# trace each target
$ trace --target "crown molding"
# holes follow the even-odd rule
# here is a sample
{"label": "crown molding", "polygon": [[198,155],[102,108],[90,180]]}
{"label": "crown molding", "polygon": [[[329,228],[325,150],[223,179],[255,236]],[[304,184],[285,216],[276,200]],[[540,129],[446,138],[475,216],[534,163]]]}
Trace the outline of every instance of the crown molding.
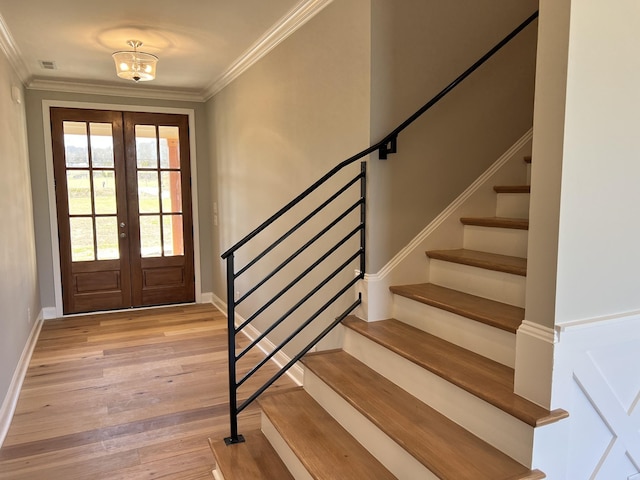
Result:
{"label": "crown molding", "polygon": [[165,100],[193,102],[204,102],[205,98],[199,93],[177,90],[149,88],[143,88],[132,86],[110,85],[102,85],[98,84],[77,82],[65,80],[34,79],[25,86],[31,90],[40,90],[60,92],[111,96]]}
{"label": "crown molding", "polygon": [[29,80],[29,69],[24,61],[19,49],[12,36],[2,16],[0,14],[0,49],[3,51],[11,65],[23,84],[27,84]]}
{"label": "crown molding", "polygon": [[224,88],[298,29],[334,0],[302,0],[278,22],[266,32],[247,50],[217,79],[204,90],[203,97],[208,100]]}
{"label": "crown molding", "polygon": [[66,79],[57,80],[38,78],[32,78],[20,52],[2,17],[0,15],[0,46],[23,83],[29,90],[41,90],[61,92],[126,97],[195,102],[205,102],[229,84],[333,1],[334,0],[301,0],[298,4],[264,34],[247,50],[219,77],[206,88],[199,92],[156,88],[142,88],[130,86],[108,85],[84,82],[77,82]]}

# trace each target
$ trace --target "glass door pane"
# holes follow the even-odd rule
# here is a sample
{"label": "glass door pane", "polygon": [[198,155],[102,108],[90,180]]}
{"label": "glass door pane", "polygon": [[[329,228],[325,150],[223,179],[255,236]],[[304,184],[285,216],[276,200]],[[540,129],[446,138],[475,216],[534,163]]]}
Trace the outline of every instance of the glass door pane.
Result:
{"label": "glass door pane", "polygon": [[63,136],[65,157],[67,193],[71,247],[71,257],[73,262],[81,262],[119,258],[117,217],[116,180],[112,123],[63,121]]}
{"label": "glass door pane", "polygon": [[182,180],[180,168],[180,151],[179,128],[174,126],[150,125],[135,125],[136,162],[137,168],[138,209],[140,217],[140,230],[141,254],[143,258],[179,256],[184,254],[184,246],[182,212]]}

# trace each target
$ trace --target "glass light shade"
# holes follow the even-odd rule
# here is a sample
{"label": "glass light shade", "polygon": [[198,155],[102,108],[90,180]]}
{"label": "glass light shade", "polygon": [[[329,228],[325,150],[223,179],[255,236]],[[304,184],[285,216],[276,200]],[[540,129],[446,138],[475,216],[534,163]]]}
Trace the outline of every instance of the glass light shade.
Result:
{"label": "glass light shade", "polygon": [[117,76],[125,79],[132,80],[136,82],[154,80],[156,73],[156,65],[158,61],[158,57],[149,53],[139,52],[135,51],[119,51],[112,54],[116,67]]}

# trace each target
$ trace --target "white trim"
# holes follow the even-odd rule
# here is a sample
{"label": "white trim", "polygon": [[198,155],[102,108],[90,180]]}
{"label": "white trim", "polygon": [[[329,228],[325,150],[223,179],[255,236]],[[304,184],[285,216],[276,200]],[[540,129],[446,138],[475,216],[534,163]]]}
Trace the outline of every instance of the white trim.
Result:
{"label": "white trim", "polygon": [[52,252],[54,293],[56,314],[54,318],[63,316],[63,311],[61,277],[61,268],[59,250],[57,214],[56,209],[53,163],[52,140],[50,122],[50,107],[56,107],[127,111],[139,112],[180,114],[188,116],[190,132],[189,136],[190,148],[191,187],[194,249],[194,266],[196,303],[201,303],[201,281],[200,248],[197,179],[195,110],[182,108],[159,107],[132,105],[111,104],[53,100],[42,100],[45,158],[49,207],[51,244]]}
{"label": "white trim", "polygon": [[205,89],[204,98],[208,100],[224,88],[272,50],[334,0],[302,0],[278,22],[266,32],[246,51],[219,77]]}
{"label": "white trim", "polygon": [[516,333],[527,335],[536,339],[547,343],[552,344],[558,343],[558,338],[556,332],[552,329],[527,320],[524,320],[521,324]]}
{"label": "white trim", "polygon": [[619,322],[628,321],[630,317],[640,317],[640,310],[595,317],[582,319],[556,324],[556,330],[559,332],[564,332],[570,328],[598,326],[601,322]]}
{"label": "white trim", "polygon": [[196,102],[204,102],[205,99],[201,92],[192,92],[184,90],[178,90],[154,88],[150,88],[146,85],[142,86],[116,85],[95,84],[84,82],[76,82],[67,80],[63,81],[48,79],[34,78],[26,85],[28,89],[72,93],[101,95],[112,96],[166,100]]}
{"label": "white trim", "polygon": [[218,297],[213,293],[211,293],[211,303],[222,312],[226,315],[227,315],[227,304],[223,300]]}
{"label": "white trim", "polygon": [[[285,373],[299,386],[303,386],[304,371],[300,364],[296,363]],[[273,356],[272,360],[280,369],[292,359],[281,350]],[[277,346],[265,338],[256,345],[266,355],[270,354]],[[262,333],[249,324],[242,331],[247,338],[253,342]],[[221,299],[212,293],[213,303],[228,319],[227,304]],[[234,323],[236,327],[244,323],[245,319],[236,313]]]}
{"label": "white trim", "polygon": [[200,301],[197,303],[208,304],[214,304],[214,294],[211,292],[202,292],[200,296]]}
{"label": "white trim", "polygon": [[217,467],[212,470],[212,473],[214,480],[225,480],[225,478],[221,472],[219,471]]}
{"label": "white trim", "polygon": [[33,325],[29,336],[17,365],[6,395],[0,409],[0,447],[2,446],[7,434],[16,408],[19,396],[27,371],[43,322],[44,316],[42,310]]}
{"label": "white trim", "polygon": [[558,342],[558,337],[553,329],[535,323],[524,319],[516,334],[516,349],[514,391],[519,395],[547,409],[551,409],[552,380],[554,367],[554,352],[555,346]]}
{"label": "white trim", "polygon": [[[304,369],[296,362],[286,373],[298,386],[303,386]],[[272,357],[273,362],[281,369],[292,359],[281,350]],[[265,338],[256,345],[266,355],[270,354],[277,346],[266,338]],[[262,333],[249,324],[242,331],[249,340],[253,342]],[[244,319],[238,315],[236,315],[235,325],[238,326],[244,322]]]}
{"label": "white trim", "polygon": [[22,55],[2,16],[0,14],[0,49],[3,51],[11,65],[23,84],[27,84],[29,77],[29,70],[23,59]]}
{"label": "white trim", "polygon": [[56,306],[52,307],[44,307],[42,311],[43,311],[43,318],[44,320],[48,320],[58,318]]}
{"label": "white trim", "polygon": [[378,273],[365,275],[365,280],[370,281],[379,281],[385,277],[417,248],[419,248],[422,242],[427,238],[469,198],[521,149],[532,139],[533,135],[532,129],[530,129],[491,166],[479,177],[460,195],[428,225],[406,246],[391,259]]}

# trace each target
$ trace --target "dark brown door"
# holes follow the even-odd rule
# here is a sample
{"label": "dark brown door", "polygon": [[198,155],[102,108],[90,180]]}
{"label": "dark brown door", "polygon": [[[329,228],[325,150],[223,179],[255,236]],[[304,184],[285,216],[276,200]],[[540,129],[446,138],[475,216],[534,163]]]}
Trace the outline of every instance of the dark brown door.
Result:
{"label": "dark brown door", "polygon": [[51,115],[63,296],[64,314],[195,301],[189,157],[188,122],[186,115],[143,114],[76,109],[51,108]]}
{"label": "dark brown door", "polygon": [[132,300],[134,306],[187,302],[195,301],[190,174],[188,127],[188,118],[183,115],[136,113],[124,113],[124,136],[126,148],[130,230],[138,234],[130,238],[131,252],[132,284]]}

